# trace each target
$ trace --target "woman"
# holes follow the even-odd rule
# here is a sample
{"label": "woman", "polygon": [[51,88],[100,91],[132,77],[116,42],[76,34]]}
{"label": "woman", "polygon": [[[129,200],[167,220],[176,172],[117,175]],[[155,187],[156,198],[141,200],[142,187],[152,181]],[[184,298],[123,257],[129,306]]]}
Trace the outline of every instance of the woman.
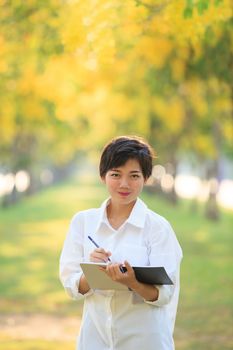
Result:
{"label": "woman", "polygon": [[[179,270],[182,253],[180,246],[170,225],[164,218],[147,208],[146,204],[138,197],[152,171],[153,150],[142,138],[121,136],[112,140],[105,147],[101,156],[99,169],[101,178],[109,191],[110,197],[97,209],[91,209],[79,212],[72,219],[69,232],[65,241],[60,261],[60,275],[62,283],[70,296],[75,299],[84,298],[84,305],[82,321],[77,350],[139,350],[143,349],[152,350],[174,350],[173,332],[179,292]],[[80,266],[81,261],[107,262],[110,258],[111,262],[102,272],[107,274],[109,278],[128,287],[128,290],[91,290]],[[139,266],[164,266],[168,274],[173,281],[174,285],[151,285],[137,282],[132,265]],[[89,234],[101,248],[96,248],[88,238]],[[122,263],[127,269],[127,273],[122,271]]]}

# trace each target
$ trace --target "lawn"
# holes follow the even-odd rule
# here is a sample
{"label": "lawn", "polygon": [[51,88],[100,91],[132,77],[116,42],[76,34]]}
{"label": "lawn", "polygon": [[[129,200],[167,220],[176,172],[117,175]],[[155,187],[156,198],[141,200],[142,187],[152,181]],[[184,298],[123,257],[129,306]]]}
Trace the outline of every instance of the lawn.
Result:
{"label": "lawn", "polygon": [[[59,256],[71,217],[76,211],[91,207],[98,206],[106,196],[106,192],[102,185],[90,178],[85,177],[67,182],[42,191],[35,196],[26,198],[23,202],[0,212],[0,235],[1,239],[0,252],[1,274],[0,297],[0,312],[3,316],[19,314],[28,316],[38,314],[54,315],[58,317],[72,317],[81,315],[82,304],[68,299],[58,279],[58,264]],[[218,223],[208,221],[203,218],[203,210],[201,206],[195,208],[190,202],[182,201],[179,206],[175,207],[154,194],[145,192],[141,195],[150,208],[165,216],[171,223],[183,248],[184,256],[181,273],[181,291],[179,308],[176,325],[175,337],[177,350],[224,350],[233,348],[232,328],[233,324],[233,297],[232,293],[233,279],[232,271],[233,267],[232,247],[233,243],[233,212],[222,212],[221,219]],[[75,339],[64,342],[55,340],[35,339],[31,340],[9,336],[0,331],[0,350],[54,350],[64,349],[69,350],[74,348]]]}

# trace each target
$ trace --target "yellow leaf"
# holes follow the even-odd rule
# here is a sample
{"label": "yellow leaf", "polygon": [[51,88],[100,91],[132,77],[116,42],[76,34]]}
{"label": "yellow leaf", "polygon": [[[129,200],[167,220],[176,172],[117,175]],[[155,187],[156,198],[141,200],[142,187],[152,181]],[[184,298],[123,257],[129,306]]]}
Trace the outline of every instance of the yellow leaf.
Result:
{"label": "yellow leaf", "polygon": [[150,64],[155,65],[156,68],[162,68],[165,63],[168,56],[173,48],[173,46],[172,42],[168,39],[164,37],[154,37],[144,36],[139,43],[137,49],[140,55],[141,56],[146,58]]}
{"label": "yellow leaf", "polygon": [[185,62],[181,59],[175,58],[171,63],[171,65],[172,75],[175,81],[182,81],[184,77],[186,66]]}

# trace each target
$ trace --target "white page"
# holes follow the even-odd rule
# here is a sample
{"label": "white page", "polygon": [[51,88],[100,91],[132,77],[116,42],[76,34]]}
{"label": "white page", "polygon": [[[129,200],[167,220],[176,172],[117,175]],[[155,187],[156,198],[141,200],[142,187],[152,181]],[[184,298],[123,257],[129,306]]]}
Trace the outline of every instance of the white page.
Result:
{"label": "white page", "polygon": [[122,284],[117,282],[114,282],[111,278],[106,275],[104,271],[99,270],[98,266],[107,266],[107,264],[106,263],[102,263],[82,262],[84,263],[80,263],[80,265],[87,280],[89,284],[92,289],[115,290],[128,290],[128,288]]}

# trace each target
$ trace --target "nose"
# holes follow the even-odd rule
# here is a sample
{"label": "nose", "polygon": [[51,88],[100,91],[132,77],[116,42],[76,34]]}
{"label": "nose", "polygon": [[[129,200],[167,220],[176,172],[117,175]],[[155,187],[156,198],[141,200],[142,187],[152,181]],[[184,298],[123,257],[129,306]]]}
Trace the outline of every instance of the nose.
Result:
{"label": "nose", "polygon": [[120,188],[129,188],[129,184],[127,178],[126,177],[122,177],[121,180],[120,184]]}

